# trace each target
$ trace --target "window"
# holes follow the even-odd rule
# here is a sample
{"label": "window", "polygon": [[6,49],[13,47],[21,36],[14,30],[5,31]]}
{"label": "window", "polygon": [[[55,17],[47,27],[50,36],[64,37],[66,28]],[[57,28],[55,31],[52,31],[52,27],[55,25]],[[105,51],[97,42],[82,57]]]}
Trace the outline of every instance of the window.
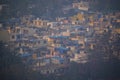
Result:
{"label": "window", "polygon": [[40,44],[40,41],[38,41],[38,44]]}
{"label": "window", "polygon": [[20,29],[17,29],[17,33],[21,32],[20,31]]}
{"label": "window", "polygon": [[15,39],[15,35],[12,35],[12,39]]}
{"label": "window", "polygon": [[22,46],[21,43],[19,43],[19,47]]}
{"label": "window", "polygon": [[24,34],[28,34],[28,30],[24,30],[23,32]]}
{"label": "window", "polygon": [[47,71],[47,74],[49,74],[49,71]]}
{"label": "window", "polygon": [[20,39],[20,35],[17,35],[17,39]]}

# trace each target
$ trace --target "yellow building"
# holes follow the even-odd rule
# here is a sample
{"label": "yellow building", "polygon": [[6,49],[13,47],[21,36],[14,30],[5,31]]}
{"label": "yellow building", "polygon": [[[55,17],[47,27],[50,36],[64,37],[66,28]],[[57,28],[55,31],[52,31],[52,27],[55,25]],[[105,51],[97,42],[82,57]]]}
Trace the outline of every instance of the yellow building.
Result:
{"label": "yellow building", "polygon": [[47,42],[54,42],[54,39],[50,38],[46,39],[49,41]]}
{"label": "yellow building", "polygon": [[48,22],[46,20],[42,20],[38,18],[35,20],[33,20],[33,25],[37,26],[35,27],[47,26],[48,26]]}
{"label": "yellow building", "polygon": [[118,29],[114,29],[113,31],[120,34],[120,28],[116,28]]}
{"label": "yellow building", "polygon": [[79,13],[78,14],[71,17],[72,20],[74,21],[78,20],[83,21],[84,19],[84,15]]}

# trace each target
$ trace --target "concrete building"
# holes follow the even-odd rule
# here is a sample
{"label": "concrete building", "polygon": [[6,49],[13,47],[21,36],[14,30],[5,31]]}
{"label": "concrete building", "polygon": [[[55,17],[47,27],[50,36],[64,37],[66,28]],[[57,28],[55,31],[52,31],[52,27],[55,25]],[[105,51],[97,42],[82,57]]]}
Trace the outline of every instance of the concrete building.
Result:
{"label": "concrete building", "polygon": [[78,3],[73,3],[73,8],[76,8],[80,10],[87,11],[89,10],[89,3],[88,2],[84,2],[82,1]]}

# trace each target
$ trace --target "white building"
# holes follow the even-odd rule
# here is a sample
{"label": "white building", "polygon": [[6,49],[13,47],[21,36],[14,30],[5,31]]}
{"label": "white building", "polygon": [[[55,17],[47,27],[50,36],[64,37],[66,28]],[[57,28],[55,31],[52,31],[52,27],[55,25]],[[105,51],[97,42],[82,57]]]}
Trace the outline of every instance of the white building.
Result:
{"label": "white building", "polygon": [[84,2],[82,1],[78,3],[73,3],[73,8],[76,8],[80,10],[88,11],[89,10],[89,6],[88,2]]}

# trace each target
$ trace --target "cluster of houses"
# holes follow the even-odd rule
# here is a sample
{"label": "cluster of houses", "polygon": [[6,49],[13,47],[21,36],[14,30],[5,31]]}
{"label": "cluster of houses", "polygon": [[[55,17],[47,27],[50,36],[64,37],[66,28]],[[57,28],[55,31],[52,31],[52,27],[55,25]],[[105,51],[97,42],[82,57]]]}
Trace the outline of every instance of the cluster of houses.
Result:
{"label": "cluster of houses", "polygon": [[[38,18],[31,21],[30,22],[28,18],[25,19],[27,20],[19,20],[21,21],[20,24],[25,24],[23,25],[18,25],[17,23],[11,27],[7,27],[7,32],[8,30],[10,38],[9,42],[11,47],[11,50],[16,51],[17,55],[21,57],[22,58],[24,63],[28,65],[34,70],[39,70],[43,73],[53,73],[54,71],[58,72],[59,69],[63,69],[64,72],[64,68],[68,67],[69,63],[72,61],[74,61],[80,63],[86,63],[87,61],[87,55],[85,51],[85,36],[84,36],[87,31],[87,27],[82,25],[75,24],[71,24],[71,22],[64,18],[60,18],[53,22],[48,21],[46,20],[42,20]],[[47,66],[48,69],[47,70],[45,66]],[[50,68],[51,67],[52,67],[54,68]],[[52,71],[50,70],[52,69]]]}
{"label": "cluster of houses", "polygon": [[[100,35],[101,35],[105,32],[112,30],[114,35],[114,33],[116,33],[120,34],[120,28],[115,28],[114,25],[119,24],[120,24],[120,14],[119,12],[113,13],[104,14],[99,12],[93,12],[87,11],[89,12],[81,12],[74,16],[68,17],[61,17],[55,18],[57,19],[53,21],[45,20],[38,18],[33,17],[35,16],[29,15],[18,18],[14,18],[10,19],[7,23],[8,24],[6,28],[9,34],[9,43],[11,50],[15,51],[16,55],[20,56],[23,60],[24,63],[32,69],[35,70],[39,70],[42,74],[57,73],[62,72],[63,74],[65,70],[68,69],[69,65],[70,62],[85,63],[89,61],[88,57],[89,53],[87,50],[89,49],[93,49],[95,48],[97,39],[93,36]],[[80,3],[81,4],[73,4],[74,7],[81,8],[81,6],[77,6],[83,4],[84,3]],[[86,7],[85,10],[88,10],[88,7]],[[89,6],[85,3],[87,5],[82,5],[85,6]]]}

